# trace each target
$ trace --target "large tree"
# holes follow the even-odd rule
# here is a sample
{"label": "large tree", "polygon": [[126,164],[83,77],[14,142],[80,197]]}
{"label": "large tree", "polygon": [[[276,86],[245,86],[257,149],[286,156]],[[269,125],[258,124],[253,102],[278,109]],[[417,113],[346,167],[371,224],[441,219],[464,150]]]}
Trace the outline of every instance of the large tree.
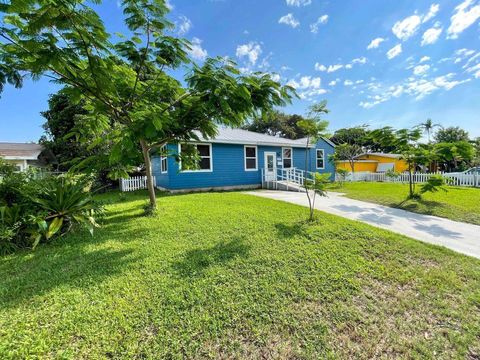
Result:
{"label": "large tree", "polygon": [[151,165],[150,152],[169,142],[189,141],[200,136],[207,138],[214,136],[218,125],[240,126],[246,118],[273,107],[286,105],[295,91],[290,87],[283,87],[267,74],[242,75],[233,62],[220,58],[208,58],[202,66],[191,64],[182,83],[172,76],[172,71],[190,63],[188,55],[190,44],[186,40],[170,36],[168,32],[174,26],[167,19],[168,8],[163,0],[121,0],[128,36],[116,33],[114,37],[109,34],[97,12],[84,0],[8,0],[0,4],[0,11],[3,15],[0,30],[0,89],[7,83],[19,87],[27,74],[34,79],[44,76],[68,86],[69,95],[83,102],[87,115],[83,117],[85,137],[97,136],[98,141],[106,140],[112,143],[111,160],[115,162],[140,147],[145,164],[151,209],[157,208]]}
{"label": "large tree", "polygon": [[342,128],[335,131],[333,135],[330,139],[333,142],[338,145],[345,144],[351,145],[355,145],[362,148],[368,145],[368,139],[369,131],[367,125],[358,126],[347,128]]}
{"label": "large tree", "polygon": [[304,118],[303,116],[295,114],[286,114],[277,110],[269,112],[266,112],[254,117],[248,123],[243,126],[244,129],[255,132],[268,134],[274,136],[278,136],[290,139],[298,139],[306,137],[304,130],[299,124]]}
{"label": "large tree", "polygon": [[475,158],[475,150],[474,146],[470,143],[465,141],[460,141],[456,142],[444,142],[435,144],[433,149],[437,161],[439,161],[447,171],[462,170],[468,167]]}
{"label": "large tree", "polygon": [[73,103],[66,94],[60,92],[50,96],[48,103],[48,110],[42,111],[41,115],[45,118],[45,122],[42,126],[45,132],[38,141],[51,150],[56,157],[59,163],[59,170],[66,171],[71,167],[75,159],[89,155],[87,148],[88,144],[82,143],[73,136],[69,136],[76,127],[76,123],[78,116],[87,114],[81,103]]}
{"label": "large tree", "polygon": [[431,141],[431,136],[433,132],[436,128],[442,128],[441,124],[435,123],[429,118],[424,122],[417,125],[417,128],[421,129],[423,132],[427,134],[427,139],[429,144]]}
{"label": "large tree", "polygon": [[469,133],[457,126],[458,127],[449,127],[438,130],[434,137],[435,141],[438,143],[452,143],[464,141],[469,142]]}

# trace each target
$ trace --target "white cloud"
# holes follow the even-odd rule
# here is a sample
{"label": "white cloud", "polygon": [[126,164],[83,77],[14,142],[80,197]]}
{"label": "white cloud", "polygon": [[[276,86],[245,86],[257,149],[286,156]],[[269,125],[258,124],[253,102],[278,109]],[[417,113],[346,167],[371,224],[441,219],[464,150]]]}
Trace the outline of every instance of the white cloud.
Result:
{"label": "white cloud", "polygon": [[361,58],[356,58],[352,60],[352,64],[365,64],[367,62],[367,58],[365,57],[359,57]]}
{"label": "white cloud", "polygon": [[[454,64],[459,63],[468,58],[474,54],[475,54],[475,51],[470,49],[462,48],[463,49],[459,49],[454,52],[454,59],[455,57]],[[470,59],[469,61],[471,62],[472,60]]]}
{"label": "white cloud", "polygon": [[331,86],[335,86],[340,80],[341,79],[338,79],[330,81],[328,85]]}
{"label": "white cloud", "polygon": [[290,13],[286,15],[281,17],[278,22],[281,24],[284,24],[293,28],[295,28],[299,26],[300,24],[300,22],[294,17],[292,13]]}
{"label": "white cloud", "polygon": [[261,45],[255,42],[250,42],[250,43],[237,46],[236,52],[236,56],[239,58],[247,57],[251,65],[255,65],[259,57],[262,52]]}
{"label": "white cloud", "polygon": [[352,69],[353,65],[351,64],[346,64],[345,67],[347,69]]}
{"label": "white cloud", "polygon": [[413,70],[414,75],[420,75],[424,74],[430,69],[430,65],[426,65],[428,64],[424,65],[419,65],[414,67]]}
{"label": "white cloud", "polygon": [[394,98],[398,97],[404,94],[414,97],[417,101],[436,91],[443,90],[448,91],[461,84],[471,81],[471,79],[457,80],[454,79],[455,75],[453,72],[448,74],[429,79],[425,78],[420,78],[410,77],[398,84],[387,87],[385,87],[378,83],[370,83],[367,87],[373,94],[368,95],[366,100],[359,103],[359,106],[368,109]]}
{"label": "white cloud", "polygon": [[403,41],[405,41],[415,34],[419,29],[421,24],[426,22],[435,17],[438,12],[440,8],[439,4],[434,3],[430,7],[428,13],[424,15],[418,15],[417,13],[395,23],[392,28],[392,31],[397,38]]}
{"label": "white cloud", "polygon": [[423,17],[422,22],[423,23],[424,23],[435,17],[438,12],[440,8],[440,5],[438,4],[432,4],[430,7],[429,12]]}
{"label": "white cloud", "polygon": [[424,56],[420,59],[420,63],[422,63],[430,60],[430,57],[428,56]]}
{"label": "white cloud", "polygon": [[329,16],[325,14],[319,17],[316,22],[310,25],[310,31],[313,33],[318,33],[318,32],[320,25],[325,24],[329,21],[328,20]]}
{"label": "white cloud", "polygon": [[395,23],[392,28],[392,31],[397,38],[403,41],[407,40],[409,38],[416,33],[421,23],[421,17],[417,15],[413,15]]}
{"label": "white cloud", "polygon": [[315,62],[315,70],[324,72],[325,71],[327,70],[327,67],[324,65],[317,62],[316,64]]}
{"label": "white cloud", "polygon": [[205,59],[208,55],[208,54],[207,50],[203,49],[201,45],[203,41],[198,38],[194,37],[191,42],[191,49],[188,51],[191,57],[198,60],[205,60]]}
{"label": "white cloud", "polygon": [[180,24],[178,25],[178,29],[177,31],[178,35],[182,36],[188,33],[192,27],[192,23],[190,19],[183,15],[179,17],[180,21]]}
{"label": "white cloud", "polygon": [[294,79],[290,80],[287,84],[293,87],[297,90],[300,90],[299,95],[302,99],[310,100],[314,97],[325,93],[328,91],[321,87],[321,77],[302,76],[298,81]]}
{"label": "white cloud", "polygon": [[294,6],[298,7],[303,6],[307,6],[311,4],[312,2],[312,0],[286,0],[287,5],[290,6]]}
{"label": "white cloud", "polygon": [[347,79],[347,80],[344,81],[344,85],[346,86],[350,86],[354,84],[353,81]]}
{"label": "white cloud", "polygon": [[342,67],[343,69],[343,65],[339,64],[334,64],[336,65],[331,65],[327,68],[327,72],[330,73],[340,70]]}
{"label": "white cloud", "polygon": [[416,100],[419,100],[430,94],[434,91],[442,89],[446,90],[450,90],[459,85],[470,81],[470,79],[462,80],[451,80],[455,75],[454,73],[450,73],[445,75],[437,77],[432,80],[421,79],[421,80],[410,81],[407,85],[408,85],[406,92],[413,96],[415,96]]}
{"label": "white cloud", "polygon": [[476,0],[466,0],[455,8],[455,12],[452,16],[450,25],[447,31],[447,39],[454,39],[458,38],[458,35],[477,21],[480,17],[480,4],[478,4]]}
{"label": "white cloud", "polygon": [[392,59],[397,56],[402,52],[402,46],[400,43],[389,50],[386,54],[388,59]]}
{"label": "white cloud", "polygon": [[384,43],[385,39],[383,38],[380,37],[373,39],[367,47],[367,49],[371,49],[378,48],[383,41]]}
{"label": "white cloud", "polygon": [[166,0],[165,3],[165,5],[170,11],[173,10],[174,7],[172,3],[168,0]]}
{"label": "white cloud", "polygon": [[437,41],[441,34],[443,30],[443,29],[439,27],[439,23],[438,23],[434,25],[436,26],[431,28],[430,28],[423,33],[421,44],[422,46],[426,45],[433,44]]}

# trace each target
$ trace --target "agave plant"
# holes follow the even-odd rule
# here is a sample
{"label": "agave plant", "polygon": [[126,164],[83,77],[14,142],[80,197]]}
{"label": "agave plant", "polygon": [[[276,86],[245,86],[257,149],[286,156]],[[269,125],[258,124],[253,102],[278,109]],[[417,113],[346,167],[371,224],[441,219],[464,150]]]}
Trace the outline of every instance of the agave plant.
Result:
{"label": "agave plant", "polygon": [[45,216],[37,216],[31,220],[38,226],[34,233],[34,239],[33,248],[43,239],[48,240],[55,235],[62,235],[70,230],[73,225],[77,225],[86,226],[92,235],[94,228],[98,226],[95,218],[103,214],[103,209],[94,199],[90,190],[91,181],[84,177],[61,176],[54,178],[50,178],[39,191],[37,195],[30,199],[44,212]]}

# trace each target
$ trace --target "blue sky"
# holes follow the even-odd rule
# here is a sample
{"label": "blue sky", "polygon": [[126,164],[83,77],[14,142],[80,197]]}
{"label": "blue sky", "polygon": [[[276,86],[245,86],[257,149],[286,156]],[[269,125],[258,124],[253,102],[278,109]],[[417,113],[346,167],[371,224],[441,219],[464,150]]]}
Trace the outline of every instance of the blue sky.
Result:
{"label": "blue sky", "polygon": [[[457,125],[469,131],[472,137],[480,135],[480,0],[415,1],[355,0],[332,1],[308,0],[170,0],[170,19],[177,24],[176,32],[192,41],[194,45],[191,55],[199,63],[207,56],[227,56],[237,61],[243,72],[260,71],[275,72],[280,81],[296,87],[301,98],[286,108],[286,112],[303,114],[313,102],[327,98],[331,113],[327,116],[332,131],[338,128],[366,124],[372,126],[411,127],[429,118],[446,126]],[[44,79],[34,83],[28,81],[20,91],[7,86],[0,99],[0,141],[35,141],[41,136],[43,120],[39,113],[47,108],[48,95],[58,88]],[[123,30],[121,10],[115,1],[108,1],[97,7],[111,33]]]}

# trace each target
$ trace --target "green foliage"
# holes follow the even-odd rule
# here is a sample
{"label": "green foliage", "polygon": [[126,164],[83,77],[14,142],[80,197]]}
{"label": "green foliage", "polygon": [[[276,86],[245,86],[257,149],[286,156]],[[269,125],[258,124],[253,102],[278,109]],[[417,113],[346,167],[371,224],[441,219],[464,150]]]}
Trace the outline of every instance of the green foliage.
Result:
{"label": "green foliage", "polygon": [[59,176],[50,178],[46,181],[35,196],[31,197],[32,202],[37,205],[40,209],[46,213],[44,219],[37,221],[38,229],[36,236],[40,235],[46,240],[48,240],[57,234],[62,234],[70,230],[73,225],[80,225],[86,227],[93,236],[94,228],[98,226],[95,218],[102,214],[102,208],[93,200],[91,189],[91,179],[85,176],[69,177],[71,176]]}
{"label": "green foliage", "polygon": [[396,171],[392,169],[388,169],[385,174],[385,175],[387,178],[396,179],[400,177],[401,173]]}
{"label": "green foliage", "polygon": [[452,127],[442,128],[435,134],[434,138],[437,143],[452,143],[465,141],[466,142],[470,141],[468,132],[464,130],[457,126],[458,127]]}
{"label": "green foliage", "polygon": [[[35,79],[44,76],[66,86],[65,93],[74,101],[82,106],[86,113],[78,118],[76,135],[81,142],[109,147],[109,164],[131,165],[131,158],[141,148],[146,171],[151,205],[156,206],[151,167],[150,152],[168,142],[196,141],[198,133],[207,138],[214,136],[218,125],[241,126],[246,119],[259,113],[287,104],[296,93],[292,87],[279,85],[269,74],[261,73],[243,75],[232,61],[222,58],[209,58],[202,65],[190,64],[188,53],[192,48],[187,40],[173,37],[167,33],[174,25],[166,19],[168,8],[164,0],[123,0],[121,4],[125,23],[132,35],[124,36],[119,34],[114,38],[107,32],[101,19],[94,9],[82,0],[47,2],[38,0],[7,2],[0,6],[0,11],[3,15],[0,33],[4,41],[0,43],[0,83],[4,84],[29,75]],[[170,74],[182,65],[190,65],[183,82],[179,81]]]}
{"label": "green foliage", "polygon": [[354,173],[355,170],[355,161],[357,157],[363,153],[362,148],[358,144],[343,143],[336,145],[335,150],[330,159],[335,163],[341,161],[348,161]]}
{"label": "green foliage", "polygon": [[[57,246],[43,246],[36,249],[34,256],[20,252],[0,261],[0,348],[5,359],[46,359],[54,357],[73,359],[263,359],[370,359],[391,353],[393,357],[414,359],[467,358],[478,345],[478,296],[480,289],[479,260],[358,222],[319,212],[319,220],[306,225],[304,207],[235,192],[188,194],[162,197],[162,214],[155,217],[141,217],[146,192],[129,193],[119,202],[119,192],[100,195],[109,205],[104,225],[96,232],[95,241],[80,233],[68,234]],[[369,182],[348,185],[374,185]]]}
{"label": "green foliage", "polygon": [[420,191],[421,194],[428,192],[434,193],[439,191],[440,190],[445,191],[443,192],[448,192],[447,188],[445,187],[446,183],[444,178],[440,175],[435,175],[428,178],[427,182],[422,185]]}
{"label": "green foliage", "polygon": [[369,132],[367,125],[359,126],[348,128],[344,128],[336,130],[333,135],[330,139],[333,142],[338,145],[343,144],[355,145],[359,147],[369,147],[369,137],[370,130]]}
{"label": "green foliage", "polygon": [[327,196],[326,190],[329,183],[331,183],[331,173],[314,173],[314,175],[313,179],[309,179],[309,181],[306,181],[305,187],[306,189],[314,192],[320,196],[324,196],[323,197]]}
{"label": "green foliage", "polygon": [[480,190],[475,188],[459,187],[447,186],[448,192],[440,191],[433,193],[429,192],[423,193],[421,201],[405,201],[405,195],[408,191],[408,184],[383,182],[349,182],[344,184],[341,192],[346,194],[347,197],[401,209],[417,213],[442,217],[457,221],[480,225],[480,209],[478,205],[480,202]]}
{"label": "green foliage", "polygon": [[474,146],[470,143],[465,141],[458,141],[449,143],[445,142],[437,143],[434,146],[433,150],[436,160],[443,164],[447,171],[462,170],[468,167],[471,162],[475,159],[475,150]]}
{"label": "green foliage", "polygon": [[307,118],[298,122],[298,125],[302,130],[306,136],[305,159],[305,179],[304,186],[309,205],[309,221],[314,221],[314,214],[316,195],[325,196],[324,187],[324,176],[314,172],[313,179],[309,177],[309,172],[310,166],[309,162],[310,158],[310,144],[315,144],[319,138],[326,135],[328,125],[328,121],[322,119],[323,115],[328,114],[327,101],[325,100],[310,106]]}
{"label": "green foliage", "polygon": [[431,141],[431,135],[433,131],[437,128],[441,129],[443,128],[441,124],[432,123],[434,122],[430,119],[427,119],[425,122],[418,125],[417,124],[417,128],[418,128],[427,134],[428,143],[432,142]]}
{"label": "green foliage", "polygon": [[343,186],[349,173],[350,173],[347,169],[339,168],[340,169],[336,169],[337,178],[337,182],[341,185],[339,186]]}
{"label": "green foliage", "polygon": [[244,129],[255,132],[269,134],[267,135],[278,136],[290,139],[297,139],[304,138],[306,135],[303,130],[298,124],[300,121],[305,120],[303,116],[295,114],[291,115],[283,113],[275,109],[274,111],[264,112],[257,116],[254,116],[252,120],[243,126]]}
{"label": "green foliage", "polygon": [[72,230],[74,226],[85,226],[93,235],[93,227],[99,227],[95,219],[102,215],[102,209],[92,196],[91,185],[91,179],[84,176],[74,176],[68,175],[55,177],[51,176],[41,179],[30,177],[23,173],[11,173],[3,176],[0,185],[0,253],[8,253],[20,248],[34,248],[41,242],[47,242]]}

